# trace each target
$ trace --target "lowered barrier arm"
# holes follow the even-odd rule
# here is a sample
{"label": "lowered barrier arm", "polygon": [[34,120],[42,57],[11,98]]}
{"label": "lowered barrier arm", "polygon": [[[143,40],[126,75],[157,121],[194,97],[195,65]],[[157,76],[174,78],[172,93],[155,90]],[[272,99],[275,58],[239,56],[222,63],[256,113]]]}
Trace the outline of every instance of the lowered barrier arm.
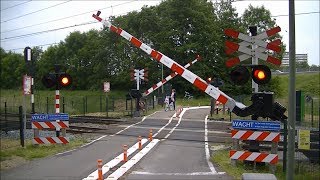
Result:
{"label": "lowered barrier arm", "polygon": [[147,45],[142,42],[138,39],[122,29],[111,24],[111,21],[105,20],[98,16],[102,13],[99,11],[95,14],[91,15],[97,20],[103,24],[104,28],[109,30],[117,34],[130,42],[135,46],[139,48],[152,57],[152,58],[166,66],[175,72],[195,86],[199,89],[203,91],[210,96],[220,102],[226,106],[234,113],[239,116],[245,116],[248,114],[248,110],[253,109],[252,111],[259,111],[255,108],[260,105],[254,105],[261,102],[255,101],[250,107],[246,107],[243,103],[237,102],[233,99],[212,85],[207,83],[207,82],[198,76],[176,62],[170,58],[166,56],[160,52],[153,49]]}

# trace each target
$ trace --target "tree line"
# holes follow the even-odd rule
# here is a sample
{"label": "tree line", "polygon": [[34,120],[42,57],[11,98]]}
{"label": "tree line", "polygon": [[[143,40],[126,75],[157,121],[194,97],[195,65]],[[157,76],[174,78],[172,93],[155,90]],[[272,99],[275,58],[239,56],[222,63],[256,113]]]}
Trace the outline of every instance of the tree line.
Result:
{"label": "tree line", "polygon": [[[231,28],[247,34],[249,25],[257,25],[258,33],[276,26],[275,20],[271,18],[271,13],[264,6],[258,7],[249,6],[241,17],[236,13],[236,9],[228,2],[222,1],[218,3],[207,2],[206,0],[166,0],[155,6],[144,6],[140,12],[134,11],[122,16],[108,18],[114,25],[120,27],[153,48],[161,52],[182,65],[186,64],[200,55],[202,60],[188,68],[203,79],[219,77],[224,81],[224,85],[219,88],[230,95],[251,94],[251,81],[242,87],[234,86],[231,81],[228,74],[231,69],[225,66],[225,61],[231,57],[225,54],[225,40],[229,39],[224,34],[223,29]],[[133,46],[127,41],[111,32],[101,29],[93,29],[87,32],[72,32],[59,44],[48,47],[45,51],[40,47],[32,47],[34,65],[36,89],[44,89],[41,80],[42,76],[49,72],[54,72],[54,65],[59,64],[63,66],[62,70],[70,74],[74,78],[70,89],[79,90],[102,90],[103,82],[109,81],[111,85],[111,90],[127,90],[135,88],[135,83],[130,80],[130,68],[149,68],[149,81],[142,84],[142,90],[146,89],[161,80],[161,65],[139,49]],[[22,54],[11,52],[6,52],[1,47],[1,89],[21,88],[22,76],[29,71]],[[188,91],[196,95],[202,93],[181,77],[177,77],[170,82],[173,88],[177,90],[178,94]],[[270,84],[262,86],[261,90],[277,91],[279,80],[273,78]],[[281,43],[282,52],[275,56],[281,59],[286,46]],[[164,67],[164,78],[171,73],[169,68]],[[252,60],[248,60],[243,63],[250,64]],[[278,35],[270,40],[283,37]],[[278,68],[271,65],[267,65],[273,69]]]}

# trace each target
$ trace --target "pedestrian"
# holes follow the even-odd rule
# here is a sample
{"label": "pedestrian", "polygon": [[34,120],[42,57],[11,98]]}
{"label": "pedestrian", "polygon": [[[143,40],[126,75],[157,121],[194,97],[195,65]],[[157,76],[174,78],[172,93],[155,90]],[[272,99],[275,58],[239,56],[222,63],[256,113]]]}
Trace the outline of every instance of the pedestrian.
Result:
{"label": "pedestrian", "polygon": [[175,111],[176,99],[176,93],[175,89],[172,89],[171,96],[171,100],[173,104],[173,108]]}

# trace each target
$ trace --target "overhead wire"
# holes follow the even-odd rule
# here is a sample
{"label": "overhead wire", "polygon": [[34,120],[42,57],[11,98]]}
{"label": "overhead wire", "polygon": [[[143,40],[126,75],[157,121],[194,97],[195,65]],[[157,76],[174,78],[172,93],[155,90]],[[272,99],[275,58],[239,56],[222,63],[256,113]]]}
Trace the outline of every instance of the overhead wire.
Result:
{"label": "overhead wire", "polygon": [[12,6],[1,9],[1,11],[2,11],[12,8],[17,7],[17,6],[31,2],[33,0],[28,0],[30,1],[23,2]]}
{"label": "overhead wire", "polygon": [[5,23],[13,20],[18,19],[22,17],[23,17],[36,13],[52,8],[58,6],[69,2],[73,0],[70,0],[57,4],[51,6],[38,10],[28,13],[22,15],[9,19],[2,21],[1,22],[1,23]]}
{"label": "overhead wire", "polygon": [[[60,44],[58,43],[54,42],[56,43],[50,43],[38,45],[35,46],[37,47],[41,47],[48,46],[56,44]],[[18,48],[6,50],[4,51],[13,51],[23,49],[26,47],[21,47],[23,48]]]}
{"label": "overhead wire", "polygon": [[[71,18],[82,15],[98,11],[96,10],[91,10],[93,11],[89,11],[73,15],[64,17],[57,19],[52,20],[40,23],[26,26],[14,29],[3,31],[0,33],[10,32],[23,29],[36,26],[45,24],[53,22],[62,20],[66,19]],[[111,6],[100,9],[98,10],[102,10],[115,7],[123,5],[134,2],[134,1],[138,1],[136,0],[131,0],[133,1],[118,4],[116,5]]]}
{"label": "overhead wire", "polygon": [[[13,37],[7,37],[11,39],[4,38],[0,40],[3,42],[13,40],[14,40],[27,37],[38,35],[40,34],[52,32],[69,28],[74,27],[86,25],[97,23],[100,23],[96,21],[92,21],[90,22],[79,24],[77,24],[69,26],[59,28],[50,30],[42,31],[34,33],[24,34],[25,35],[20,35]],[[59,43],[48,43],[49,44],[32,45],[35,46],[41,47],[45,46],[57,44]],[[26,47],[20,47],[22,48],[17,48],[5,50],[6,51],[13,51],[23,49]],[[125,14],[127,13],[122,13],[115,16],[119,16]]]}
{"label": "overhead wire", "polygon": [[2,38],[1,41],[13,40],[22,38],[32,36],[41,34],[45,33],[49,33],[49,32],[61,30],[73,27],[81,26],[86,25],[97,23],[99,22],[93,21],[89,21],[91,22],[80,23],[82,24],[77,24],[69,26],[67,26],[59,28],[53,29],[42,31],[37,32],[33,33],[26,34],[14,36],[9,37],[5,38]]}
{"label": "overhead wire", "polygon": [[[302,13],[297,13],[294,15],[306,15],[311,14],[320,13],[320,12],[304,12]],[[275,15],[270,17],[278,17],[285,16],[289,16],[289,14],[284,14],[286,15]]]}

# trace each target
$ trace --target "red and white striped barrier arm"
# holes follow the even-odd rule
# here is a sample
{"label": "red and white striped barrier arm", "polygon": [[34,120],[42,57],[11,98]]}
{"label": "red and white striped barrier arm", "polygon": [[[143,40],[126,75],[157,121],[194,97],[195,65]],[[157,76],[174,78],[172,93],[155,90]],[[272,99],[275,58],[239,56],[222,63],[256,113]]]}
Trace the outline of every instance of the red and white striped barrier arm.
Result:
{"label": "red and white striped barrier arm", "polygon": [[69,121],[57,121],[59,122],[53,121],[52,122],[48,121],[42,122],[32,121],[32,129],[59,129],[68,128],[69,126]]}
{"label": "red and white striped barrier arm", "polygon": [[[163,79],[159,82],[158,83],[153,85],[152,87],[147,90],[143,94],[144,97],[147,96],[160,87],[169,81],[177,75],[179,74],[175,72],[173,73],[170,74],[170,75]],[[184,66],[184,68],[188,68],[193,64],[200,60],[201,58],[198,54],[196,58],[196,59],[190,62]]]}
{"label": "red and white striped barrier arm", "polygon": [[278,161],[278,156],[277,154],[273,154],[261,153],[256,152],[242,151],[230,150],[230,159],[239,160],[253,161],[258,162],[264,162],[272,164],[276,164]]}
{"label": "red and white striped barrier arm", "polygon": [[[236,65],[245,60],[249,58],[251,58],[251,56],[246,54],[243,54],[238,57],[231,58],[226,61],[226,65],[227,67],[231,67]],[[226,51],[225,51],[227,55],[229,55],[235,52],[236,52],[236,50],[228,48],[227,47]],[[271,42],[269,42],[275,45],[279,45],[281,44],[281,40],[279,39],[277,39]],[[251,45],[250,43],[243,41],[238,44],[241,46],[247,46]],[[255,51],[262,52],[266,51],[266,49],[261,47],[258,47]],[[276,62],[275,63],[280,65],[281,63],[281,61],[276,60]]]}
{"label": "red and white striped barrier arm", "polygon": [[244,130],[232,130],[231,133],[233,139],[249,140],[264,141],[279,142],[280,140],[280,133],[278,132],[259,131]]}
{"label": "red and white striped barrier arm", "polygon": [[69,143],[69,138],[67,137],[35,137],[32,141],[33,144],[65,144]]}
{"label": "red and white striped barrier arm", "polygon": [[209,84],[204,80],[199,77],[195,74],[190,71],[163,54],[153,49],[136,38],[127,32],[111,24],[112,23],[99,17],[101,11],[98,11],[97,15],[93,13],[93,17],[104,25],[106,28],[124,38],[130,42],[135,46],[139,48],[159,62],[160,62],[178,74],[191,83],[199,89],[207,93],[208,95],[224,104],[232,110],[237,107],[235,112],[240,112],[243,108],[247,107],[241,103],[237,102],[233,99],[215,87]]}

